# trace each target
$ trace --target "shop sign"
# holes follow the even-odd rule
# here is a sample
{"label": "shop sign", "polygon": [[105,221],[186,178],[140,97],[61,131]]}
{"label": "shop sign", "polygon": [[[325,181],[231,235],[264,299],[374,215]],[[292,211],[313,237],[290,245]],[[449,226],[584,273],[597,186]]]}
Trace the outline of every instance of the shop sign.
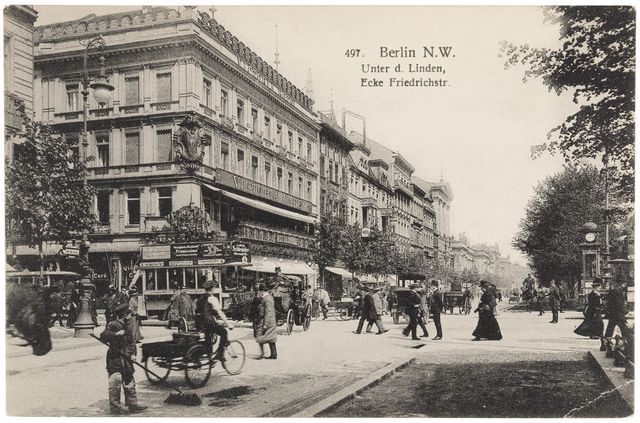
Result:
{"label": "shop sign", "polygon": [[169,266],[192,266],[193,264],[193,260],[173,260],[169,261]]}
{"label": "shop sign", "polygon": [[162,260],[171,258],[171,245],[156,245],[152,246],[142,246],[142,260]]}
{"label": "shop sign", "polygon": [[165,263],[164,261],[151,261],[147,262],[141,262],[140,265],[141,268],[155,268],[164,267]]}
{"label": "shop sign", "polygon": [[234,242],[232,245],[232,254],[235,255],[247,255],[249,252],[249,247],[246,243],[240,242]]}
{"label": "shop sign", "polygon": [[198,261],[198,265],[217,265],[226,263],[224,258],[217,258],[215,259],[199,259]]}
{"label": "shop sign", "polygon": [[225,186],[230,187],[236,190],[250,194],[290,207],[310,213],[312,212],[312,203],[283,192],[242,177],[233,174],[217,168],[216,173],[216,183]]}
{"label": "shop sign", "polygon": [[61,250],[61,254],[63,255],[76,257],[80,256],[80,251],[79,249],[71,248],[64,248]]}
{"label": "shop sign", "polygon": [[200,245],[200,257],[222,257],[224,252],[224,246],[223,242],[213,242],[211,243],[207,243]]}

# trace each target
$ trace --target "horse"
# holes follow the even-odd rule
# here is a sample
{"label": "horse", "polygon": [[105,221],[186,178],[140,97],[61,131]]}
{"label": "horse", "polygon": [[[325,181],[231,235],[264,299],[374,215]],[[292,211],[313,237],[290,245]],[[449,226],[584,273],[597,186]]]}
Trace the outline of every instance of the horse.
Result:
{"label": "horse", "polygon": [[7,324],[7,330],[10,335],[19,337],[28,343],[22,346],[31,346],[35,356],[45,356],[52,348],[52,343],[49,328],[52,312],[49,288],[36,285],[19,285],[12,283],[7,283],[6,288]]}

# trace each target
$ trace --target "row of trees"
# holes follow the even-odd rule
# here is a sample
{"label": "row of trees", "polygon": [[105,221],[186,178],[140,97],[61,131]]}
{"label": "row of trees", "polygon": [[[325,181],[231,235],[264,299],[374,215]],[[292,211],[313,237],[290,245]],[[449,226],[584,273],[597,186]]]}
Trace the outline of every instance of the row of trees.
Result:
{"label": "row of trees", "polygon": [[[513,240],[513,245],[528,256],[531,266],[544,284],[552,279],[565,280],[574,291],[581,272],[580,228],[588,220],[601,225],[607,220],[611,221],[612,257],[618,256],[622,247],[618,237],[633,236],[632,213],[634,196],[635,164],[635,78],[636,12],[632,6],[555,6],[543,8],[546,21],[558,26],[561,44],[558,49],[539,48],[502,42],[501,55],[506,58],[505,68],[524,67],[524,81],[532,78],[539,79],[552,91],[559,95],[564,92],[572,93],[573,101],[581,107],[548,132],[548,141],[532,148],[532,157],[537,158],[544,152],[563,155],[567,164],[563,171],[544,180],[537,186],[520,225],[520,230]],[[584,165],[585,159],[603,163],[598,167]],[[612,207],[605,209],[605,194],[608,190]]]}

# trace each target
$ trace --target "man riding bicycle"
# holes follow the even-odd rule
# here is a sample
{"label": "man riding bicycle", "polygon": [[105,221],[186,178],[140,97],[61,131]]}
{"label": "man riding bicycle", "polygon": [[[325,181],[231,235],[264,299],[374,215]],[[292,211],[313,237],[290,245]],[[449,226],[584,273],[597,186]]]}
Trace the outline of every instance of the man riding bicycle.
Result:
{"label": "man riding bicycle", "polygon": [[213,280],[207,280],[204,284],[205,293],[198,298],[196,306],[196,319],[200,330],[205,333],[205,337],[207,345],[211,346],[211,335],[216,333],[220,338],[220,342],[217,354],[217,359],[224,361],[224,351],[228,343],[228,333],[224,326],[218,323],[216,319],[220,319],[231,331],[234,327],[233,323],[228,320],[222,309],[220,302],[214,295],[213,290],[215,283]]}

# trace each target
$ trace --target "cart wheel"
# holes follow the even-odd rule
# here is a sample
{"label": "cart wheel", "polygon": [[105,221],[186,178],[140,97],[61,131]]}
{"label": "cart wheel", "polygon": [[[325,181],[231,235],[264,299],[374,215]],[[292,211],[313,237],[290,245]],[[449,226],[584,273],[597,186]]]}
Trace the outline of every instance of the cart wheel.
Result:
{"label": "cart wheel", "polygon": [[394,324],[398,324],[399,322],[399,314],[398,312],[394,312],[393,315],[393,322]]}
{"label": "cart wheel", "polygon": [[293,329],[294,323],[294,319],[293,310],[291,309],[289,309],[287,315],[286,326],[287,324],[287,334],[291,334]]}
{"label": "cart wheel", "polygon": [[190,387],[195,388],[200,388],[206,384],[210,376],[213,364],[210,353],[207,350],[204,345],[198,344],[190,348],[184,358],[185,374],[186,380]]}
{"label": "cart wheel", "polygon": [[303,323],[303,330],[306,331],[309,329],[311,322],[311,306],[309,305],[306,306],[305,311]]}
{"label": "cart wheel", "polygon": [[339,312],[339,317],[343,320],[350,320],[351,318],[350,314],[349,316],[349,312],[348,308],[344,307],[342,307],[338,310],[335,311]]}
{"label": "cart wheel", "polygon": [[234,340],[235,341],[230,341],[226,348],[224,353],[225,361],[222,362],[222,365],[229,375],[235,375],[240,374],[245,363],[245,350],[243,345],[240,341]]}
{"label": "cart wheel", "polygon": [[[148,380],[152,385],[156,385],[166,380],[171,370],[170,365],[170,358],[160,357],[144,357],[143,361],[145,373]],[[161,377],[161,380],[151,374],[150,372],[154,373]]]}

